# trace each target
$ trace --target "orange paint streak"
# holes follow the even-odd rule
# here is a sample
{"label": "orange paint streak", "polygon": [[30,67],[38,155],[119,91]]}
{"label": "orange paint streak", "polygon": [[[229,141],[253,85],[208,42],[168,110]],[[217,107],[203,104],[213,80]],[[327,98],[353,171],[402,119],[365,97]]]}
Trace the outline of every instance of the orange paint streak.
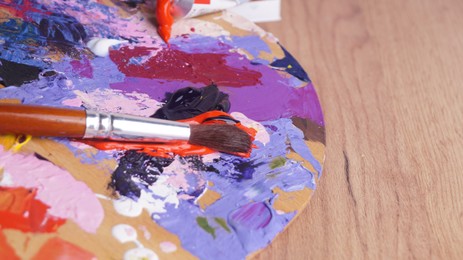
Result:
{"label": "orange paint streak", "polygon": [[57,237],[54,237],[46,242],[44,246],[42,246],[40,250],[31,260],[55,259],[71,259],[88,260],[97,259],[92,253],[86,251],[79,247],[61,239]]}
{"label": "orange paint streak", "polygon": [[16,254],[13,248],[9,245],[3,232],[0,232],[0,259],[4,259],[13,260],[20,259]]}
{"label": "orange paint streak", "polygon": [[161,38],[162,38],[167,44],[169,40],[171,35],[171,28],[173,24],[174,20],[172,13],[172,4],[171,0],[157,0],[156,5],[156,17],[158,24],[158,32]]}
{"label": "orange paint streak", "polygon": [[[207,147],[189,144],[187,141],[180,141],[161,143],[148,143],[126,142],[103,141],[99,140],[78,140],[101,150],[137,150],[152,156],[167,157],[172,157],[175,155],[185,156],[210,154],[216,152],[216,151]],[[232,118],[229,114],[219,111],[212,111],[201,114],[195,117],[178,121],[193,124],[225,124],[225,122],[221,120],[212,120],[205,122],[208,119],[223,116]],[[253,141],[256,134],[256,130],[244,126],[239,123],[234,125],[249,134]],[[251,150],[247,153],[236,153],[236,155],[249,158]]]}
{"label": "orange paint streak", "polygon": [[64,224],[66,220],[48,215],[47,212],[49,206],[40,201],[35,198],[37,193],[36,189],[28,189],[21,187],[12,188],[0,187],[0,226],[3,230],[8,228],[15,229],[25,232],[39,232],[43,233],[48,232],[55,232],[60,226]]}

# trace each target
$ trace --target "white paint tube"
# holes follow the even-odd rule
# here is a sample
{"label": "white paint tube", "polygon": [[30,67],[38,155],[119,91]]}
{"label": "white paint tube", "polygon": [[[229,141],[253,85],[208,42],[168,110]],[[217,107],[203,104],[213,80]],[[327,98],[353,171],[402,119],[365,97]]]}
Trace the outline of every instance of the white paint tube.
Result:
{"label": "white paint tube", "polygon": [[219,11],[232,8],[246,2],[248,2],[251,0],[174,0],[175,16],[179,18],[189,18],[198,16]]}

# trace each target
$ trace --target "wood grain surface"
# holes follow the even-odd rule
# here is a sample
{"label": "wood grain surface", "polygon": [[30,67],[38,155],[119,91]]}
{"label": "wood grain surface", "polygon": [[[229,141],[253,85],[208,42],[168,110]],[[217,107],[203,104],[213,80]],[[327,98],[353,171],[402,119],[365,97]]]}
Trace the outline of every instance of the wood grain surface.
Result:
{"label": "wood grain surface", "polygon": [[299,218],[255,259],[463,259],[463,14],[463,0],[384,0],[380,1],[348,0],[283,0],[282,5],[283,22],[262,24],[263,28],[273,33],[307,70],[318,91],[324,111],[327,129],[327,147],[324,173],[311,201]]}

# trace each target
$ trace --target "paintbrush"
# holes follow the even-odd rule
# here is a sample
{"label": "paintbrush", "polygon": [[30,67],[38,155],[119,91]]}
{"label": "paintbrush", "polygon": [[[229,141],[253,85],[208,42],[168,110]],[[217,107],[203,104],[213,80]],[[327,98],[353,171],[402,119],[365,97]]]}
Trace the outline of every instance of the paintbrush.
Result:
{"label": "paintbrush", "polygon": [[112,140],[112,141],[162,143],[184,140],[191,144],[205,146],[226,153],[246,153],[250,151],[252,143],[251,138],[245,131],[233,125],[225,124],[189,124],[181,122],[144,117],[120,114],[103,113],[92,111],[39,106],[8,104],[0,104],[0,134],[25,134],[42,137],[57,137]]}

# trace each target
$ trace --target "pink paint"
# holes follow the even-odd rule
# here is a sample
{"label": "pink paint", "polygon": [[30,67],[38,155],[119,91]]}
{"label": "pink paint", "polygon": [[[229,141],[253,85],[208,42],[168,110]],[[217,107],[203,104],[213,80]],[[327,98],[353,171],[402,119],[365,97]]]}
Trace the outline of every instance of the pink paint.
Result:
{"label": "pink paint", "polygon": [[161,250],[165,253],[171,253],[176,251],[177,250],[177,246],[173,243],[169,241],[163,241],[165,242],[161,242],[160,245]]}
{"label": "pink paint", "polygon": [[78,98],[73,98],[75,99],[69,99],[62,101],[62,104],[66,106],[76,107],[80,107],[82,105],[82,101]]}
{"label": "pink paint", "polygon": [[144,236],[146,240],[150,240],[151,238],[151,234],[148,230],[146,226],[139,226],[139,228],[143,233]]}
{"label": "pink paint", "polygon": [[191,173],[195,174],[196,172],[191,169],[190,168],[188,164],[182,164],[178,158],[172,162],[169,166],[164,169],[163,173],[168,177],[165,183],[173,187],[177,190],[188,190],[189,186],[189,185],[186,179],[186,174]]}
{"label": "pink paint", "polygon": [[[131,93],[125,93],[119,90],[105,89],[98,89],[92,92],[74,91],[84,108],[103,112],[107,112],[127,114],[141,116],[151,116],[157,109],[161,107],[161,103],[151,98],[146,94],[133,92]],[[66,100],[62,103],[73,104],[78,103],[72,99],[70,100]]]}
{"label": "pink paint", "polygon": [[4,173],[11,182],[8,186],[20,186],[28,188],[37,188],[37,199],[49,205],[48,214],[58,217],[73,220],[84,230],[91,233],[95,233],[102,221],[104,216],[103,208],[94,193],[88,187],[85,183],[75,180],[71,174],[47,161],[41,160],[32,155],[15,154],[3,151],[3,147],[0,147],[0,168],[4,168]]}

